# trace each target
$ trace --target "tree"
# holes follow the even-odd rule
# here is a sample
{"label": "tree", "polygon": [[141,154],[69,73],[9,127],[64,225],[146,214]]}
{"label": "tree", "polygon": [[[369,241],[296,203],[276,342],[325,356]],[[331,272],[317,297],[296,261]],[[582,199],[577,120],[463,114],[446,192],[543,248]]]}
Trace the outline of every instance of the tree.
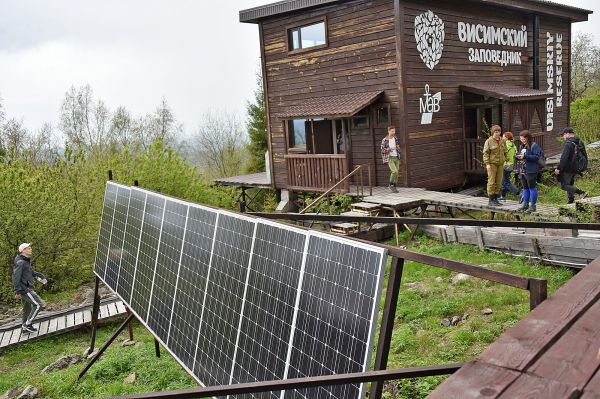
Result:
{"label": "tree", "polygon": [[594,35],[585,33],[576,36],[572,46],[571,63],[572,72],[571,83],[571,102],[589,95],[592,88],[597,87],[600,76],[600,48],[595,43]]}
{"label": "tree", "polygon": [[246,151],[247,142],[242,125],[237,117],[234,115],[223,112],[217,114],[209,112],[204,115],[196,133],[191,139],[192,145],[191,153],[194,159],[203,169],[206,175],[213,178],[232,176],[242,172],[245,159],[247,158]]}
{"label": "tree", "polygon": [[247,168],[247,172],[252,173],[261,172],[265,171],[265,159],[264,155],[268,148],[268,142],[264,90],[262,76],[259,71],[256,76],[257,87],[254,92],[254,102],[247,102],[246,108],[247,112],[247,123],[246,121],[248,135],[250,142],[248,146],[249,156]]}
{"label": "tree", "polygon": [[101,100],[96,101],[93,96],[93,92],[90,86],[86,85],[79,88],[72,87],[66,92],[61,109],[60,122],[60,128],[67,139],[67,143],[71,145],[75,148],[84,150],[87,154],[98,154],[103,152],[107,148],[112,146],[112,137],[110,136],[109,121],[110,113],[108,109]]}

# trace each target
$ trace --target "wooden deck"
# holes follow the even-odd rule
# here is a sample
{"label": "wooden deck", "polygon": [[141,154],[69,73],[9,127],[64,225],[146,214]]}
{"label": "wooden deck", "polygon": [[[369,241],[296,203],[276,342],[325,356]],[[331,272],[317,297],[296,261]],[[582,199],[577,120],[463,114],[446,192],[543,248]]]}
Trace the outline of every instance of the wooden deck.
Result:
{"label": "wooden deck", "polygon": [[259,173],[237,176],[219,179],[214,180],[214,184],[228,186],[232,186],[246,188],[272,188],[271,183],[268,177],[266,172],[261,172],[263,173]]}
{"label": "wooden deck", "polygon": [[600,346],[600,301],[600,259],[597,259],[579,273],[488,348],[477,360],[470,362],[440,385],[428,398],[432,399],[509,398],[541,398],[548,399],[569,398],[600,399],[600,362],[597,357]]}
{"label": "wooden deck", "polygon": [[[0,327],[0,350],[25,342],[50,336],[64,333],[79,328],[83,325],[91,322],[92,316],[92,306],[81,307],[63,312],[59,312],[36,319],[33,326],[39,330],[31,334],[21,333],[21,323],[11,323]],[[126,313],[126,309],[122,301],[115,299],[101,302],[99,315],[99,319],[105,319]]]}
{"label": "wooden deck", "polygon": [[[433,191],[417,188],[410,188],[398,187],[398,193],[391,193],[387,187],[374,187],[372,196],[363,197],[363,202],[376,203],[399,211],[417,208],[422,205],[434,205],[447,207],[455,209],[481,211],[510,214],[523,214],[520,210],[522,205],[517,202],[508,200],[501,203],[504,205],[500,207],[488,206],[488,198],[484,197],[475,197],[463,194]],[[545,218],[556,218],[560,216],[559,208],[546,205],[538,204],[536,214],[527,214],[532,217]],[[357,191],[351,189],[351,193]]]}

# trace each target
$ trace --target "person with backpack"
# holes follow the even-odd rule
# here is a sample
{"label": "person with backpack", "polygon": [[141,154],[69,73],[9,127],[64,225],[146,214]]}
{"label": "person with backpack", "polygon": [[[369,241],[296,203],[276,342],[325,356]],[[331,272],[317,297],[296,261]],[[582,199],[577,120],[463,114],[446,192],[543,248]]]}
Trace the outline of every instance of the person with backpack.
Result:
{"label": "person with backpack", "polygon": [[575,177],[582,174],[587,168],[588,158],[584,143],[574,134],[574,130],[570,127],[567,127],[558,135],[565,140],[565,142],[558,167],[554,171],[561,185],[561,189],[567,192],[568,199],[568,203],[571,204],[575,202],[575,194],[579,195],[582,200],[589,194],[575,186]]}
{"label": "person with backpack", "polygon": [[35,279],[44,285],[48,282],[43,274],[33,270],[31,263],[32,248],[30,243],[23,243],[18,247],[19,253],[14,260],[12,281],[15,292],[15,298],[21,301],[23,306],[22,319],[22,333],[32,333],[38,330],[32,324],[35,318],[41,310],[45,307],[45,303],[34,290],[33,280]]}
{"label": "person with backpack", "polygon": [[540,160],[544,158],[542,149],[537,143],[533,142],[533,138],[531,134],[528,130],[523,130],[519,138],[522,144],[515,157],[519,162],[519,171],[521,183],[523,187],[523,205],[520,211],[527,212],[535,212],[538,198],[537,181],[537,177],[540,170]]}

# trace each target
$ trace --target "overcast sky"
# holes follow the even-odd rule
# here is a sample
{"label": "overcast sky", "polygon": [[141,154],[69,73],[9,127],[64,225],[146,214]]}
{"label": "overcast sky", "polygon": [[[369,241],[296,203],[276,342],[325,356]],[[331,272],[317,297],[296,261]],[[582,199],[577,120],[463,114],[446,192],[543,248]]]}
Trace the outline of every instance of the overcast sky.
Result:
{"label": "overcast sky", "polygon": [[[256,86],[255,74],[260,67],[258,26],[239,23],[239,10],[273,2],[269,0],[160,0],[50,0],[0,0],[0,95],[8,116],[22,118],[29,129],[38,129],[46,121],[56,126],[60,107],[66,91],[72,86],[91,85],[97,98],[102,99],[112,111],[121,104],[136,116],[152,112],[164,96],[187,132],[195,131],[202,114],[208,110],[224,110],[244,116],[246,101],[250,99]],[[594,34],[596,42],[600,43],[600,2],[596,0],[558,0],[557,2],[595,11],[588,22],[574,24],[574,33],[587,32]]]}

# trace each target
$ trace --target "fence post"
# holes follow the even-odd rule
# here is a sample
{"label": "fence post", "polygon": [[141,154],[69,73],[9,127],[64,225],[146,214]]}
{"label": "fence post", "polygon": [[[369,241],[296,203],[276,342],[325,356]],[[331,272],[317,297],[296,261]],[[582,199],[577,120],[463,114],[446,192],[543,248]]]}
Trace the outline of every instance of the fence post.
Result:
{"label": "fence post", "polygon": [[543,279],[535,278],[531,278],[529,281],[529,285],[528,289],[530,293],[530,310],[534,309],[547,298],[547,280]]}
{"label": "fence post", "polygon": [[[380,331],[374,367],[374,371],[386,370],[391,342],[396,310],[404,264],[404,259],[393,257],[391,263],[390,272],[386,294],[385,302]],[[372,382],[369,399],[381,399],[383,391],[384,382]]]}

